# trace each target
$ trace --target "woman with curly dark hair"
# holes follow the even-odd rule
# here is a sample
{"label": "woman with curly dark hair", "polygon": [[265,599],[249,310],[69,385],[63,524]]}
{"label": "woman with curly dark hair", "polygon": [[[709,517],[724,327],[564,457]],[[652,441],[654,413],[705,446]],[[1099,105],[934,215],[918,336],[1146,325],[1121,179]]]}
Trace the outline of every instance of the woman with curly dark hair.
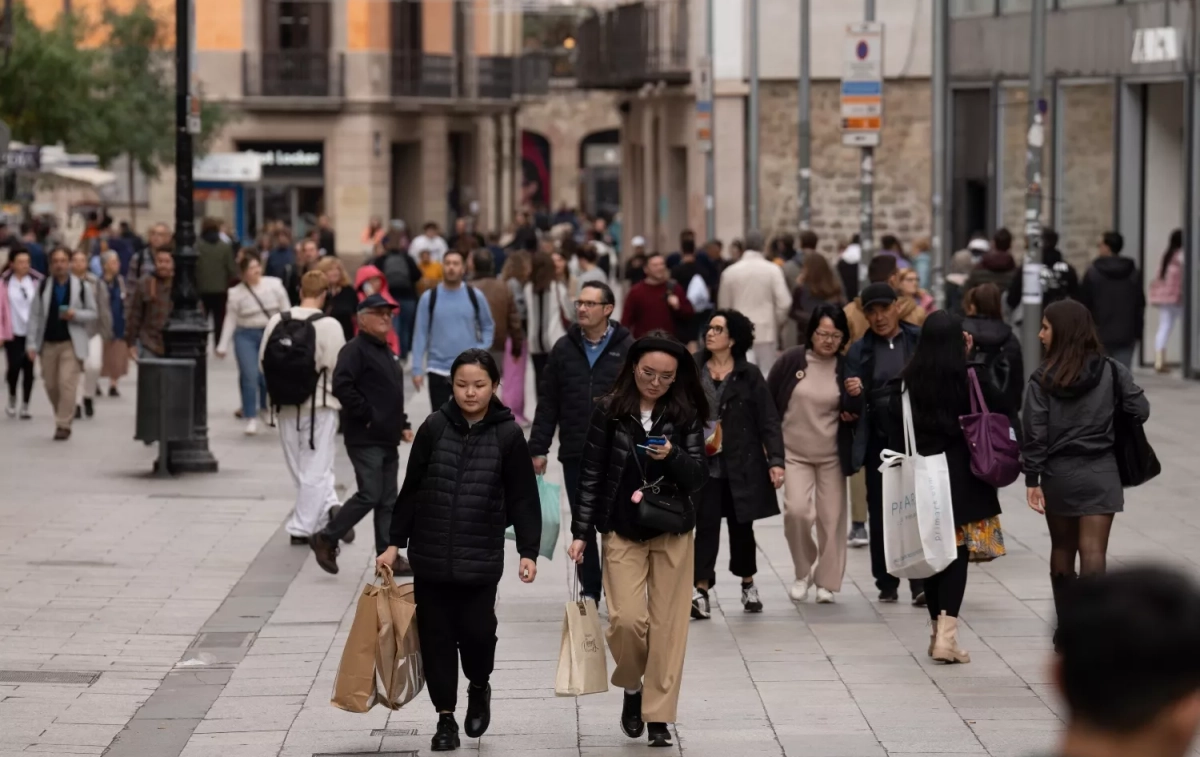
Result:
{"label": "woman with curly dark hair", "polygon": [[621,728],[631,738],[638,738],[648,729],[650,746],[667,747],[672,743],[668,724],[675,721],[687,638],[695,508],[691,499],[705,482],[703,422],[708,416],[707,403],[694,362],[684,345],[662,332],[652,332],[633,343],[612,391],[598,402],[592,414],[582,459],[579,493],[571,527],[574,539],[567,552],[572,560],[581,564],[592,530],[601,532],[603,584],[609,611],[608,645],[616,665],[610,681],[625,691]]}
{"label": "woman with curly dark hair", "polygon": [[776,492],[784,480],[784,450],[779,417],[761,371],[746,358],[754,342],[755,326],[745,315],[735,310],[724,309],[715,311],[706,323],[704,348],[695,356],[709,408],[704,440],[710,477],[699,497],[692,618],[703,619],[711,617],[709,591],[715,583],[721,518],[726,520],[730,546],[729,571],[741,579],[741,600],[745,612],[760,613],[763,606],[753,579],[757,571],[753,521],[779,514]]}

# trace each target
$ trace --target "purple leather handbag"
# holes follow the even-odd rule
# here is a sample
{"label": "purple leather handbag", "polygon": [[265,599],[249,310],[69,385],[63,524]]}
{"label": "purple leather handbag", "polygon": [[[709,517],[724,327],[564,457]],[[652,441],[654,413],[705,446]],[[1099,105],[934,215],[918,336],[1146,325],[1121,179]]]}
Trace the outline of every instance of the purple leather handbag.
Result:
{"label": "purple leather handbag", "polygon": [[972,473],[982,481],[998,488],[1002,488],[1014,482],[1020,474],[1020,448],[1007,416],[989,412],[974,368],[968,368],[972,414],[959,416],[960,426],[970,451]]}

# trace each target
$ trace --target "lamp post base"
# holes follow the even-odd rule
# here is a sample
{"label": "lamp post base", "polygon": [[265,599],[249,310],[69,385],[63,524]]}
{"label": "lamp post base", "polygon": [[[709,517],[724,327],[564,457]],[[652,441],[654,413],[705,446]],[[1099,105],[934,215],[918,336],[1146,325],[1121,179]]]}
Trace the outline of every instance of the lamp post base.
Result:
{"label": "lamp post base", "polygon": [[173,474],[190,473],[213,473],[218,472],[218,462],[207,446],[207,440],[183,440],[185,441],[168,442],[167,451],[167,467],[169,472]]}
{"label": "lamp post base", "polygon": [[167,468],[172,473],[214,473],[218,471],[218,462],[209,449],[207,421],[207,346],[209,330],[206,319],[199,311],[179,309],[174,311],[164,333],[168,357],[190,359],[195,361],[193,409],[193,431],[190,439],[169,442],[167,450]]}

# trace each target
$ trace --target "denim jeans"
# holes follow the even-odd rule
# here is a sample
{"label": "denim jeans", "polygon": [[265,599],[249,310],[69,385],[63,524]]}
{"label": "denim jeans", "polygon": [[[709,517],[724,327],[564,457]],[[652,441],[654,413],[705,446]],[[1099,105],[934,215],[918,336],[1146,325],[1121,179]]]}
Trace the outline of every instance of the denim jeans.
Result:
{"label": "denim jeans", "polygon": [[265,380],[259,367],[259,351],[264,332],[262,328],[255,329],[238,327],[234,333],[234,349],[239,371],[239,382],[243,416],[246,420],[256,418],[259,409],[267,410],[267,397]]}
{"label": "denim jeans", "polygon": [[413,299],[403,298],[397,300],[399,307],[393,319],[394,329],[398,335],[401,351],[401,357],[406,357],[411,353],[413,338],[413,331],[415,324],[417,309],[417,300]]}

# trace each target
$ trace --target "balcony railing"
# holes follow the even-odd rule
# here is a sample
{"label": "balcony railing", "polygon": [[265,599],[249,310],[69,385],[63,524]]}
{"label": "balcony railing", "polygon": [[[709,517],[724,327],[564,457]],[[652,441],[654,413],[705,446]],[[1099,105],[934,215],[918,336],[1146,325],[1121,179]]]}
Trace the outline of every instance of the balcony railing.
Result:
{"label": "balcony railing", "polygon": [[524,54],[514,59],[517,73],[515,91],[516,95],[531,97],[548,95],[550,79],[555,76],[555,64],[558,56],[541,52]]}
{"label": "balcony railing", "polygon": [[686,84],[690,79],[688,40],[690,32],[687,0],[646,0],[640,2],[622,5],[605,12],[595,14],[581,22],[578,30],[576,71],[579,87],[624,89],[635,88],[647,83]]}
{"label": "balcony railing", "polygon": [[449,55],[433,55],[415,51],[393,52],[391,59],[391,92],[393,97],[410,97],[448,99],[455,96],[455,81],[454,58]]}
{"label": "balcony railing", "polygon": [[243,53],[243,92],[246,97],[340,98],[344,96],[344,54],[309,50],[269,50],[258,52],[247,51]]}
{"label": "balcony railing", "polygon": [[504,56],[481,56],[476,59],[477,85],[477,93],[479,98],[500,100],[511,99],[514,93],[515,75],[515,58]]}

